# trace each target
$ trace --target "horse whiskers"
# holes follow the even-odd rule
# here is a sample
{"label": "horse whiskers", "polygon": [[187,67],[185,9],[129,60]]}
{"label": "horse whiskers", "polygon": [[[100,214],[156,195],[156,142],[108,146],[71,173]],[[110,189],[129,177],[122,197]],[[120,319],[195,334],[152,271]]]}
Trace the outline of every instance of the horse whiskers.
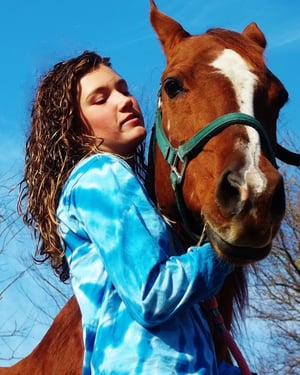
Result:
{"label": "horse whiskers", "polygon": [[201,246],[205,241],[206,234],[207,222],[204,222],[204,223],[201,235],[199,239],[199,241],[198,241],[196,246]]}
{"label": "horse whiskers", "polygon": [[178,222],[176,221],[171,219],[167,216],[164,214],[162,214],[162,216],[167,223],[171,225],[171,226],[176,224]]}
{"label": "horse whiskers", "polygon": [[[200,246],[206,242],[207,234],[206,235],[206,230],[208,225],[206,221],[203,221],[203,226],[202,231],[200,237],[195,246]],[[178,221],[174,220],[171,219],[171,218],[164,214],[162,214],[162,216],[168,225],[169,225],[174,228],[178,223]]]}

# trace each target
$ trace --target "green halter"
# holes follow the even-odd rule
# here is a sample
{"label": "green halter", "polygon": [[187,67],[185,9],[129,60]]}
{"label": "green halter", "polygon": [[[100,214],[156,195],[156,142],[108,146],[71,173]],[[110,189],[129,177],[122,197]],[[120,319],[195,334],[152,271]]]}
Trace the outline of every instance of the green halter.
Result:
{"label": "green halter", "polygon": [[213,137],[229,126],[236,125],[247,125],[257,130],[266,147],[266,148],[270,162],[276,167],[276,161],[274,152],[265,130],[259,121],[253,117],[243,113],[237,112],[223,115],[207,125],[186,142],[177,148],[173,147],[170,143],[166,135],[162,126],[162,117],[161,108],[157,109],[155,121],[155,136],[159,147],[165,160],[167,161],[171,169],[170,176],[171,182],[175,195],[178,209],[182,217],[184,226],[192,238],[196,240],[200,237],[189,230],[187,209],[186,209],[182,192],[182,184],[184,177],[185,170],[189,161],[199,154],[206,143]]}

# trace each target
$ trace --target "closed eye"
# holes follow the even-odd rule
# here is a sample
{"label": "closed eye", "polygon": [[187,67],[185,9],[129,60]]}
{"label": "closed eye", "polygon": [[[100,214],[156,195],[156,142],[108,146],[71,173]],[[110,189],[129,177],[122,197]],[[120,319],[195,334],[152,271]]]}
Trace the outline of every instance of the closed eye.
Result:
{"label": "closed eye", "polygon": [[107,99],[107,97],[105,96],[100,95],[102,96],[95,96],[97,97],[93,98],[93,102],[92,104],[98,105],[105,104],[105,103]]}

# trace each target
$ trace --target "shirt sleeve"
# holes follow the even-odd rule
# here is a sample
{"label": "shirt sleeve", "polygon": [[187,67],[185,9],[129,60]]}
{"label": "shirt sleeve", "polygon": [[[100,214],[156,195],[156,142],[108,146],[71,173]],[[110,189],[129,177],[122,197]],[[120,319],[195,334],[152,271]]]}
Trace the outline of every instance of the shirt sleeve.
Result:
{"label": "shirt sleeve", "polygon": [[218,370],[219,375],[242,375],[242,374],[241,370],[237,367],[227,363],[223,361],[222,361],[218,363]]}
{"label": "shirt sleeve", "polygon": [[197,303],[214,295],[220,288],[227,274],[231,272],[233,268],[230,264],[219,258],[213,250],[210,244],[199,247],[193,247],[185,254],[178,256],[170,256],[170,244],[167,227],[161,216],[153,205],[143,187],[129,167],[119,160],[98,157],[84,172],[73,187],[70,194],[70,213],[84,230],[84,234],[96,247],[111,281],[134,318],[145,327],[152,327],[169,319],[180,309],[189,304]]}

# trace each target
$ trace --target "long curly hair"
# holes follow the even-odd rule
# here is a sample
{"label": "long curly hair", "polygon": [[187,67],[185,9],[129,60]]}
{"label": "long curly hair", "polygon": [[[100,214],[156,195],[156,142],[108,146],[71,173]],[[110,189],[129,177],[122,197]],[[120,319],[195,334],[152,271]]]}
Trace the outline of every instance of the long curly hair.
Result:
{"label": "long curly hair", "polygon": [[[79,56],[57,64],[47,74],[42,77],[38,86],[35,99],[33,103],[31,115],[31,129],[26,144],[26,151],[24,177],[20,184],[20,191],[18,203],[18,209],[26,225],[33,228],[36,244],[35,261],[42,262],[48,260],[61,281],[66,281],[69,277],[69,271],[58,231],[58,224],[56,218],[56,210],[62,189],[71,171],[78,162],[89,155],[99,152],[99,139],[95,137],[91,129],[87,127],[81,119],[78,110],[78,85],[81,78],[86,74],[102,64],[111,68],[110,59],[99,55],[95,52],[85,51]],[[139,172],[144,169],[143,156],[143,146],[140,146],[136,154],[136,158]]]}

